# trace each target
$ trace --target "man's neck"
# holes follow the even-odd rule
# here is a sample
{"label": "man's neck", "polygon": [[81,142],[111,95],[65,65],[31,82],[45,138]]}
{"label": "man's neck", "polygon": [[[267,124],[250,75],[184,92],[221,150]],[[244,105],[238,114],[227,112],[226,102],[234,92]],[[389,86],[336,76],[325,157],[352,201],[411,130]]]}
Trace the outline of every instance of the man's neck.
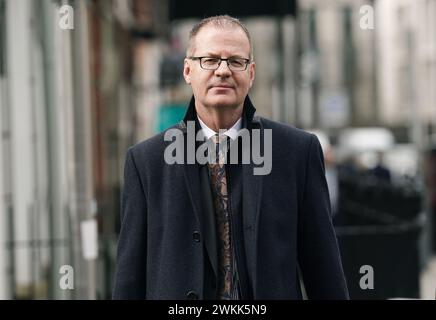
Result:
{"label": "man's neck", "polygon": [[235,109],[225,108],[220,109],[216,108],[196,107],[196,111],[198,116],[208,127],[218,133],[220,129],[224,129],[228,130],[241,118],[243,109],[243,105]]}

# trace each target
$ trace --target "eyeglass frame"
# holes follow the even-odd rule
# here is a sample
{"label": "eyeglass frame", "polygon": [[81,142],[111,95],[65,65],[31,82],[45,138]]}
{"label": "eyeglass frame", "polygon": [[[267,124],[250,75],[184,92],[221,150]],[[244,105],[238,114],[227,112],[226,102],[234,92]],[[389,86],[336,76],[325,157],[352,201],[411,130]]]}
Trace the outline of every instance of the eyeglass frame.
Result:
{"label": "eyeglass frame", "polygon": [[[224,58],[219,57],[203,56],[199,57],[195,56],[191,56],[186,58],[194,61],[198,60],[200,64],[200,66],[203,70],[214,71],[218,69],[223,61],[225,61],[226,62],[229,69],[229,70],[234,71],[246,71],[249,64],[252,63],[252,60],[247,58],[240,57],[236,57]],[[205,58],[219,59],[220,61],[215,69],[210,69],[204,68],[202,64],[202,59]],[[245,68],[240,70],[236,70],[232,69],[228,61],[234,59],[241,59],[245,61]]]}

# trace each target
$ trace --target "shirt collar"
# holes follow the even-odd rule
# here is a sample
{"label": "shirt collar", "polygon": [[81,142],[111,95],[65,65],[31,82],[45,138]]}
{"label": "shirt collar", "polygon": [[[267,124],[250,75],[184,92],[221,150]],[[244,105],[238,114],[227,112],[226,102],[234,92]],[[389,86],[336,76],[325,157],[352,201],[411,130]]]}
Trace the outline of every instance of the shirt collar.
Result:
{"label": "shirt collar", "polygon": [[[231,138],[232,140],[236,140],[238,133],[241,129],[242,125],[242,118],[239,118],[233,126],[229,129],[222,134],[224,134]],[[204,134],[205,135],[207,139],[209,139],[214,135],[219,134],[213,130],[206,125],[197,115],[200,124]]]}

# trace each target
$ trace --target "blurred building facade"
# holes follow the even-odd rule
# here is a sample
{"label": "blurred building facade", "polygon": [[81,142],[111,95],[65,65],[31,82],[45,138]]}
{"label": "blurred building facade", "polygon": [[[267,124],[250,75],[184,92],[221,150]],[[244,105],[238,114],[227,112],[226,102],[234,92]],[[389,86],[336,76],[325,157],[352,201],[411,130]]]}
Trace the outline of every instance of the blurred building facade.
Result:
{"label": "blurred building facade", "polygon": [[[1,220],[0,281],[0,298],[53,298],[60,299],[79,298],[92,299],[110,297],[119,209],[119,195],[124,151],[134,142],[146,135],[141,130],[141,109],[135,107],[135,99],[140,99],[141,88],[135,85],[133,74],[134,62],[131,57],[137,46],[144,45],[157,29],[152,23],[163,20],[147,20],[157,3],[148,1],[54,1],[1,0],[0,4],[1,30],[1,73],[0,100],[2,141],[0,162],[2,166],[0,216]],[[64,264],[74,267],[74,290],[62,290],[59,284],[62,275],[59,270]],[[93,227],[85,230],[82,223],[88,221]]]}
{"label": "blurred building facade", "polygon": [[364,30],[360,26],[362,16],[360,12],[361,8],[372,7],[373,2],[365,0],[351,1],[321,1],[302,0],[300,4],[299,24],[301,29],[300,46],[301,68],[301,75],[299,81],[299,96],[300,122],[302,127],[314,127],[321,128],[326,130],[351,126],[361,126],[377,123],[377,105],[375,85],[375,33],[373,29]]}
{"label": "blurred building facade", "polygon": [[380,110],[380,117],[386,126],[403,126],[408,128],[410,140],[418,147],[422,149],[428,145],[430,137],[435,132],[436,116],[436,98],[434,89],[436,76],[436,40],[433,36],[436,25],[436,2],[430,0],[406,1],[395,1],[381,0],[376,2],[376,13],[378,28],[377,44],[378,54],[378,91]]}
{"label": "blurred building facade", "polygon": [[361,126],[383,126],[391,128],[402,140],[411,142],[422,148],[427,144],[435,129],[436,116],[435,99],[435,41],[433,35],[435,28],[435,0],[399,1],[385,0],[334,0],[324,1],[300,0],[299,27],[301,31],[301,77],[299,81],[299,96],[300,122],[302,127],[314,127],[326,129]]}

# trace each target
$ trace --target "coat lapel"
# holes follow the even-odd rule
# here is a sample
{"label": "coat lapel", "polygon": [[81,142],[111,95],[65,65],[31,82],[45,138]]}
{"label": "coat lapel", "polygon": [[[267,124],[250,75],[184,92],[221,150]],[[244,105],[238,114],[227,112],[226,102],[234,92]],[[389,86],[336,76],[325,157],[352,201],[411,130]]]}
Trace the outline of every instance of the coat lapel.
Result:
{"label": "coat lapel", "polygon": [[[211,189],[207,187],[201,187],[201,193],[203,213],[201,216],[202,222],[202,226],[204,238],[205,243],[212,267],[216,277],[218,276],[218,264],[217,241],[215,219],[215,213],[213,205],[213,199]],[[209,186],[209,175],[207,166],[200,166],[200,176],[201,186]]]}
{"label": "coat lapel", "polygon": [[[242,170],[243,174],[242,179],[242,204],[243,226],[245,250],[247,262],[247,267],[250,283],[252,284],[253,294],[256,298],[257,260],[258,236],[260,207],[261,201],[263,181],[263,175],[254,175],[253,170],[255,168],[254,164],[251,160],[249,164],[242,165]],[[246,126],[250,129],[261,129],[261,124],[259,120],[255,118]],[[261,142],[261,146],[263,141],[263,129],[260,132]]]}
{"label": "coat lapel", "polygon": [[207,175],[207,168],[203,166],[200,168],[194,164],[189,165],[184,165],[185,179],[188,193],[194,209],[194,212],[199,222],[201,230],[201,234],[207,250],[211,264],[213,268],[215,275],[217,275],[217,260],[216,237],[214,214],[211,198],[210,189],[202,186],[210,184]]}
{"label": "coat lapel", "polygon": [[[250,163],[242,165],[242,215],[244,239],[248,273],[249,279],[252,284],[254,292],[253,292],[256,297],[257,257],[259,218],[263,177],[262,175],[254,175],[253,170],[255,167],[251,160]],[[200,224],[202,233],[208,253],[215,275],[217,275],[217,260],[216,237],[214,214],[214,210],[211,205],[211,194],[206,192],[201,187],[207,177],[204,175],[204,171],[200,170],[198,164],[185,164],[183,167],[188,193],[194,209],[195,214]],[[251,131],[253,129],[260,129],[261,146],[263,147],[263,133],[260,120],[254,117],[255,109],[247,95],[244,105],[244,109],[243,126]],[[180,122],[179,126],[184,132],[186,142],[186,127],[187,121],[196,121],[195,102],[193,97],[184,119]]]}
{"label": "coat lapel", "polygon": [[[205,186],[209,186],[208,167],[197,164],[186,164],[183,166],[186,185],[190,200],[194,209],[195,215],[199,222],[202,236],[215,277],[218,275],[217,248],[215,222],[215,216],[210,188]],[[179,123],[179,127],[184,133],[184,142],[188,141],[187,136],[187,125],[188,121],[196,121],[195,132],[200,129],[196,117],[194,99],[192,98],[184,120]],[[198,142],[195,147],[197,147],[202,142]],[[184,146],[185,152],[187,146]]]}

